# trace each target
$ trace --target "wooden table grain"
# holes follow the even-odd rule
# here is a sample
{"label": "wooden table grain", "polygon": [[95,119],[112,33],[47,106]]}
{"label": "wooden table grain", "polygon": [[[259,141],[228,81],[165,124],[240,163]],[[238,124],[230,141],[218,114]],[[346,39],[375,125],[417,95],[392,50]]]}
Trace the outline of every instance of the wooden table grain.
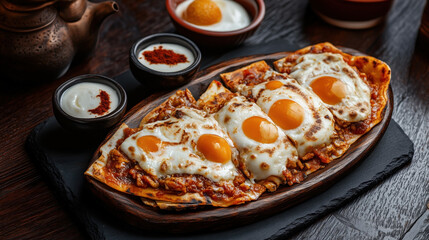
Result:
{"label": "wooden table grain", "polygon": [[[395,102],[393,117],[400,125],[415,144],[415,154],[412,163],[352,202],[328,215],[295,235],[294,239],[429,239],[429,79],[429,54],[415,45],[425,0],[396,0],[389,14],[385,24],[366,30],[345,30],[331,26],[323,22],[309,9],[307,0],[266,0],[266,16],[262,24],[253,36],[246,40],[245,44],[256,44],[280,38],[286,39],[301,46],[327,41],[340,45],[356,49],[383,60],[391,66],[393,76],[391,83],[394,92]],[[52,115],[51,97],[56,87],[66,80],[74,76],[87,73],[95,73],[111,76],[115,76],[128,69],[128,51],[132,43],[139,38],[150,34],[162,32],[173,32],[174,28],[169,19],[163,1],[157,0],[148,1],[118,0],[120,13],[110,17],[106,20],[100,33],[100,39],[96,49],[88,59],[74,65],[65,76],[55,81],[27,89],[12,90],[2,87],[0,93],[0,239],[78,239],[87,237],[85,232],[55,195],[50,186],[25,150],[24,143],[29,132],[38,124]]]}

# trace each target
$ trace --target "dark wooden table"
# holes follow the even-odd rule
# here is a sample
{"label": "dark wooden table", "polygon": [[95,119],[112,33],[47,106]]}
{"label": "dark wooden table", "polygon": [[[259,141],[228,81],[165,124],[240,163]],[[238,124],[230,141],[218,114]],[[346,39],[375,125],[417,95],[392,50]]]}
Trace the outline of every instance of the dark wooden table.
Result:
{"label": "dark wooden table", "polygon": [[[325,41],[359,50],[383,60],[391,66],[393,76],[391,84],[394,92],[395,104],[393,119],[397,121],[415,144],[415,154],[412,163],[365,194],[310,226],[294,236],[298,239],[429,239],[429,212],[428,208],[429,186],[429,55],[415,45],[425,0],[396,0],[388,16],[386,23],[371,29],[355,31],[336,28],[321,21],[308,7],[308,1],[300,0],[268,0],[265,20],[257,31],[245,44],[255,44],[280,38],[284,38],[299,45],[307,45]],[[156,0],[151,1],[119,0],[120,13],[107,19],[100,33],[100,39],[96,49],[89,59],[74,65],[64,77],[55,81],[26,90],[16,91],[0,90],[0,208],[0,239],[76,239],[86,237],[85,233],[55,195],[48,183],[26,152],[24,146],[27,135],[38,124],[52,115],[51,97],[55,88],[67,79],[80,74],[95,73],[111,76],[115,76],[128,69],[128,50],[132,43],[139,38],[154,33],[175,31],[164,6],[164,1]]]}

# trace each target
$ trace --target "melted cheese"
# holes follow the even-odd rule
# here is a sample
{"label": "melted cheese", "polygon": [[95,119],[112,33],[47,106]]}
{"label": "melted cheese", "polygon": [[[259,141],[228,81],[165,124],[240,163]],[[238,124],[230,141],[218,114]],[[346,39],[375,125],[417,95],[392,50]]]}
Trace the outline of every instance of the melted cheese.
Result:
{"label": "melted cheese", "polygon": [[[302,108],[304,117],[298,127],[290,129],[283,129],[284,133],[294,141],[297,148],[299,156],[302,157],[314,149],[331,143],[331,138],[336,134],[335,130],[333,117],[330,111],[322,104],[321,100],[304,88],[299,85],[294,79],[286,78],[285,76],[284,80],[276,80],[283,83],[283,86],[271,90],[266,88],[267,82],[259,84],[253,87],[252,91],[252,95],[257,98],[256,102],[265,113],[269,113],[271,108],[276,102],[284,100],[292,100]],[[281,75],[276,73],[271,73],[274,74]]]}
{"label": "melted cheese", "polygon": [[[297,59],[298,63],[292,68],[290,76],[296,79],[302,86],[311,91],[317,96],[321,97],[323,104],[329,108],[336,117],[344,121],[351,122],[361,121],[367,118],[371,112],[370,97],[370,90],[368,85],[363,81],[355,70],[345,62],[340,54],[325,53],[319,54],[306,54]],[[340,97],[335,101],[327,101],[326,94],[332,92]],[[338,84],[321,84],[317,83],[318,79],[325,82],[332,79],[336,79]]]}
{"label": "melted cheese", "polygon": [[[173,117],[166,120],[147,124],[139,131],[126,139],[119,148],[129,157],[136,160],[142,169],[149,174],[159,178],[174,174],[194,174],[201,175],[215,182],[223,180],[232,180],[239,174],[232,160],[225,163],[221,163],[208,160],[204,156],[197,148],[197,144],[199,137],[205,134],[213,134],[225,139],[232,151],[232,159],[237,157],[238,152],[235,148],[233,143],[226,133],[221,129],[216,121],[213,117],[207,116],[202,112],[191,108],[182,107],[177,110],[181,112],[182,116],[178,119]],[[147,151],[138,146],[137,140],[144,136],[154,136],[162,141],[157,152]]]}
{"label": "melted cheese", "polygon": [[[297,161],[297,152],[284,133],[279,127],[274,125],[267,115],[255,104],[248,101],[242,96],[237,96],[232,99],[214,115],[216,119],[227,131],[240,153],[241,158],[252,175],[251,180],[260,180],[265,179],[270,176],[276,176],[283,177],[283,173],[286,169],[287,161]],[[250,118],[255,116],[263,118],[273,125],[278,133],[277,139],[271,143],[261,143],[250,138],[243,132],[243,122]],[[259,126],[253,126],[256,128]]]}

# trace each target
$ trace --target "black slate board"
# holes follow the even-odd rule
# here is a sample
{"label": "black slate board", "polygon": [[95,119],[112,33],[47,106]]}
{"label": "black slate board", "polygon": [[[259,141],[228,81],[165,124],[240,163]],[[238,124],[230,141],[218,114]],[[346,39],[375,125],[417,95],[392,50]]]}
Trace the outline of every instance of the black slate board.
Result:
{"label": "black slate board", "polygon": [[[411,161],[414,151],[412,143],[396,122],[392,121],[381,139],[373,151],[346,176],[327,190],[317,196],[276,215],[246,226],[219,232],[194,235],[169,235],[167,231],[163,233],[153,233],[137,230],[119,220],[105,210],[109,207],[99,205],[100,201],[93,196],[87,189],[83,174],[87,167],[92,156],[99,144],[104,138],[104,134],[90,136],[86,135],[78,135],[65,131],[57,122],[55,118],[51,117],[36,127],[28,137],[26,146],[30,154],[47,177],[54,190],[86,230],[89,236],[94,239],[207,239],[273,239],[287,237],[348,202],[386,178]],[[211,63],[217,63],[231,58],[255,54],[269,53],[283,51],[292,51],[299,48],[282,40],[278,40],[262,45],[244,47],[230,52],[221,57],[212,54],[203,61],[203,66],[207,66]],[[129,106],[132,106],[149,94],[147,90],[133,78],[130,72],[125,72],[115,79],[123,85],[129,96]]]}

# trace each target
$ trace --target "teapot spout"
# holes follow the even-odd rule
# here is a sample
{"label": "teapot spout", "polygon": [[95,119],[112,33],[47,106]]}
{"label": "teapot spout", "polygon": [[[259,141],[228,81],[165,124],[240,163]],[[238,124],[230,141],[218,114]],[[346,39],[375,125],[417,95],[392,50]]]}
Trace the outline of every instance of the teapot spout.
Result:
{"label": "teapot spout", "polygon": [[71,22],[67,22],[68,26],[71,33],[72,40],[74,44],[76,51],[76,58],[81,58],[87,56],[92,50],[95,46],[97,42],[98,34],[100,27],[105,18],[114,13],[118,12],[119,8],[117,3],[113,1],[109,1],[97,3],[87,1],[87,7],[83,15],[79,21]]}
{"label": "teapot spout", "polygon": [[96,3],[88,2],[88,10],[93,17],[91,24],[92,30],[98,30],[105,18],[109,16],[114,13],[118,12],[119,10],[118,4],[114,1],[108,1],[104,2]]}

